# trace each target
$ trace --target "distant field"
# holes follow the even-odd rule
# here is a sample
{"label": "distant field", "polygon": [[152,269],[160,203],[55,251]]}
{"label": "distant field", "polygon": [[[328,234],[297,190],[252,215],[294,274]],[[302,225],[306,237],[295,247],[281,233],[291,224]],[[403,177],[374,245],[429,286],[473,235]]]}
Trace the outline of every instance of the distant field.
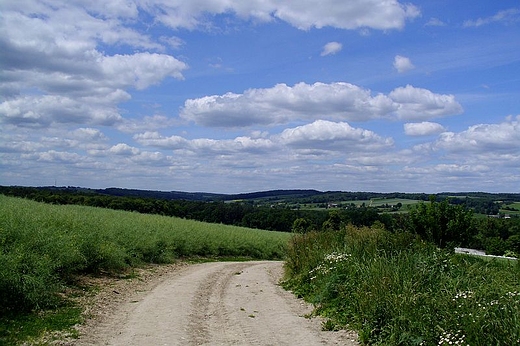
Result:
{"label": "distant field", "polygon": [[364,202],[368,205],[370,204],[374,207],[375,207],[388,204],[389,206],[396,205],[400,202],[403,206],[408,205],[418,204],[419,200],[403,199],[392,199],[376,198],[378,199],[374,199]]}
{"label": "distant field", "polygon": [[[347,205],[353,204],[357,206],[361,206],[364,205],[368,207],[377,207],[387,205],[390,207],[395,206],[399,203],[401,203],[403,209],[407,209],[409,206],[414,205],[420,202],[419,200],[408,199],[392,198],[387,199],[385,198],[376,198],[368,200],[359,200],[337,201],[339,202],[332,201],[326,205],[348,206]],[[304,206],[308,209],[313,209],[318,208],[325,203],[315,203],[313,204],[307,204]]]}
{"label": "distant field", "polygon": [[500,213],[512,215],[520,215],[520,202],[515,202],[515,203],[505,206],[517,210],[500,209]]}

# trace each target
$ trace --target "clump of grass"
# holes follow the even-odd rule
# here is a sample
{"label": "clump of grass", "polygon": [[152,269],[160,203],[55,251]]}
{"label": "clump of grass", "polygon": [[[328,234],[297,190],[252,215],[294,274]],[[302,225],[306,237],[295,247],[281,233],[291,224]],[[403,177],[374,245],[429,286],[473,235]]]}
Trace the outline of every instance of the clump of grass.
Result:
{"label": "clump of grass", "polygon": [[342,231],[310,234],[295,236],[288,251],[286,286],[315,304],[317,313],[327,317],[326,329],[339,325],[357,330],[361,343],[379,345],[511,345],[520,343],[520,266],[515,262],[488,260],[449,253],[417,239],[411,234],[392,234],[377,226],[358,228],[350,226]]}

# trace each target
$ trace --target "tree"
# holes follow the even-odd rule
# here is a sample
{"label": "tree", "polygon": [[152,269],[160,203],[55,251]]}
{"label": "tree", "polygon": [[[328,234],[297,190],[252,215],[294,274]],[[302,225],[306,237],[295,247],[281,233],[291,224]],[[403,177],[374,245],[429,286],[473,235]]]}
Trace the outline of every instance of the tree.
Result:
{"label": "tree", "polygon": [[292,232],[302,234],[308,232],[311,226],[311,224],[308,219],[303,218],[299,218],[293,221]]}
{"label": "tree", "polygon": [[425,240],[433,243],[442,248],[449,246],[459,246],[468,244],[475,233],[475,229],[472,224],[472,211],[461,205],[450,205],[447,198],[441,202],[435,202],[435,196],[431,196],[429,203],[420,203],[409,212],[409,231],[418,235]]}
{"label": "tree", "polygon": [[502,238],[498,237],[491,237],[485,239],[485,250],[487,254],[500,256],[504,255],[504,254],[507,249],[507,243]]}
{"label": "tree", "polygon": [[329,214],[328,219],[324,222],[322,226],[323,230],[332,230],[336,231],[340,229],[341,225],[341,219],[340,215],[337,210],[336,210],[329,212]]}
{"label": "tree", "polygon": [[516,234],[514,234],[507,239],[507,246],[508,250],[513,251],[515,254],[520,255],[520,235]]}

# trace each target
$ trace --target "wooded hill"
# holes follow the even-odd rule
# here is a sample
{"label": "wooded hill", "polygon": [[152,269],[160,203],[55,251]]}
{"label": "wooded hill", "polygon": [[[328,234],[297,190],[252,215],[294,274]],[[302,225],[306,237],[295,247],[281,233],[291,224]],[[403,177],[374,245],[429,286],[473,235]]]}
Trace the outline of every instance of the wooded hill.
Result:
{"label": "wooded hill", "polygon": [[463,204],[459,201],[465,201],[469,199],[478,200],[509,202],[520,202],[520,193],[498,193],[476,192],[444,192],[435,194],[390,192],[392,193],[368,192],[322,191],[310,189],[274,190],[235,194],[224,194],[200,192],[164,191],[117,188],[93,189],[81,187],[67,186],[60,187],[52,186],[31,187],[11,186],[0,186],[0,193],[10,194],[16,190],[21,192],[38,190],[42,191],[87,194],[97,194],[110,196],[152,198],[156,199],[196,201],[273,201],[291,203],[316,203],[379,199],[404,199],[428,201],[431,195],[436,196],[436,200],[440,201],[449,198],[452,204]]}

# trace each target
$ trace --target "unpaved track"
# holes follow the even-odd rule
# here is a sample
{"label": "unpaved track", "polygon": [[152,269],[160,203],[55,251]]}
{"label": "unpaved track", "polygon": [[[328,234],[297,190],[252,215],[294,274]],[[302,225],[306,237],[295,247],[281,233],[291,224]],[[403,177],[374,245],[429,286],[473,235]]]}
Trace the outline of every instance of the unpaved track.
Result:
{"label": "unpaved track", "polygon": [[77,345],[297,345],[358,345],[352,340],[356,337],[344,331],[336,332],[321,331],[321,321],[317,319],[308,319],[303,316],[311,311],[310,307],[277,285],[282,273],[282,262],[220,262],[191,265],[168,275],[164,280],[151,291],[132,297],[109,316],[105,322],[79,340]]}

